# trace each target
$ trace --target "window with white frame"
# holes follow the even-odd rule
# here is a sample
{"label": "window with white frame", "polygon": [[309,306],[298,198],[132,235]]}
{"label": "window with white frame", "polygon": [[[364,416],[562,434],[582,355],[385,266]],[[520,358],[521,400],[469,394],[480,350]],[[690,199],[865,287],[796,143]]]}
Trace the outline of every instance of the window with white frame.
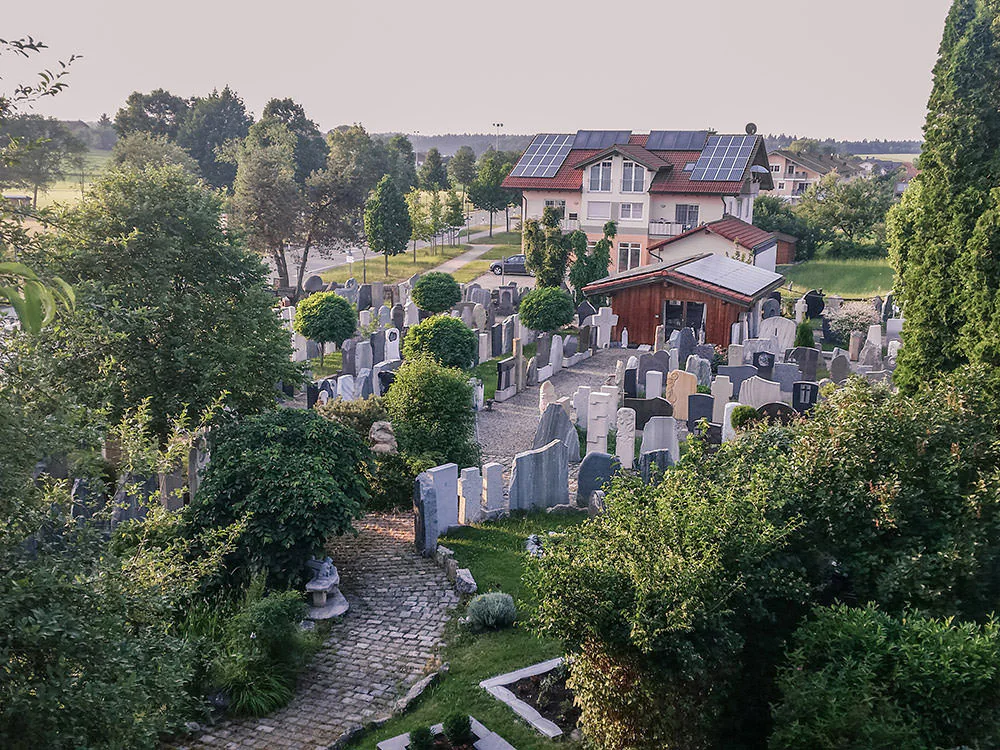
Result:
{"label": "window with white frame", "polygon": [[622,203],[620,206],[620,218],[624,220],[635,219],[642,219],[643,215],[643,203]]}
{"label": "window with white frame", "polygon": [[618,272],[621,272],[636,268],[640,265],[641,247],[639,243],[620,242],[619,247]]}
{"label": "window with white frame", "polygon": [[608,201],[587,201],[587,219],[611,219],[611,203]]}
{"label": "window with white frame", "polygon": [[547,199],[544,203],[546,208],[551,208],[555,209],[560,220],[564,219],[565,213],[565,207],[566,203],[565,200]]}
{"label": "window with white frame", "polygon": [[697,226],[699,215],[699,205],[677,204],[675,208],[675,221],[687,228]]}
{"label": "window with white frame", "polygon": [[775,165],[771,165],[771,172],[776,173],[780,172],[780,165],[778,164],[773,164]]}
{"label": "window with white frame", "polygon": [[590,191],[595,192],[610,192],[611,188],[611,177],[612,161],[606,161],[592,165],[590,169]]}
{"label": "window with white frame", "polygon": [[645,168],[641,165],[631,161],[624,161],[623,165],[622,192],[643,192],[644,188]]}
{"label": "window with white frame", "polygon": [[777,189],[780,190],[784,190],[785,188],[785,183],[783,182],[779,182],[777,186]]}

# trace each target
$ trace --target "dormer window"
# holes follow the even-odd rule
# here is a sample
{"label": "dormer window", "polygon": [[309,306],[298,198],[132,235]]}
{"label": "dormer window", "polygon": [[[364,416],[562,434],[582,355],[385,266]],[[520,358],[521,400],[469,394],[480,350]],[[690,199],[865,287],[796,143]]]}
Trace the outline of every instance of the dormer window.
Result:
{"label": "dormer window", "polygon": [[605,161],[593,165],[590,169],[590,192],[610,192],[611,188],[611,177],[612,161]]}
{"label": "dormer window", "polygon": [[644,192],[645,169],[642,165],[629,161],[624,161],[623,165],[622,192]]}

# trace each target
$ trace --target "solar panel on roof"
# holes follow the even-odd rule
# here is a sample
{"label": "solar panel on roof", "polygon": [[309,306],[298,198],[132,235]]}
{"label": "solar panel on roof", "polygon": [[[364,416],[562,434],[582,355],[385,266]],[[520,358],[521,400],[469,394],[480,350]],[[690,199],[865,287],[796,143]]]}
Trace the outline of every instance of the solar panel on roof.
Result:
{"label": "solar panel on roof", "polygon": [[695,181],[741,181],[752,154],[758,136],[750,135],[717,135],[709,137],[694,168],[691,179]]}
{"label": "solar panel on roof", "polygon": [[651,131],[645,146],[647,150],[698,150],[702,149],[709,134],[709,131]]}
{"label": "solar panel on roof", "polygon": [[573,147],[574,136],[569,134],[540,134],[535,137],[509,175],[513,177],[533,177],[550,178],[555,176]]}
{"label": "solar panel on roof", "polygon": [[631,131],[578,130],[573,144],[573,148],[580,149],[603,149],[608,148],[613,145],[624,144],[628,143]]}
{"label": "solar panel on roof", "polygon": [[783,277],[779,274],[719,255],[711,255],[677,267],[676,271],[690,277],[752,297]]}

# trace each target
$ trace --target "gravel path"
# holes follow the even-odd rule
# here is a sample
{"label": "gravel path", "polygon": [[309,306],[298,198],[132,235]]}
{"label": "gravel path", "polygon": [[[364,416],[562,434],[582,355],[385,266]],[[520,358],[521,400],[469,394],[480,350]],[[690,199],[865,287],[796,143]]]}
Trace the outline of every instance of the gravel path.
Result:
{"label": "gravel path", "polygon": [[[508,401],[494,404],[492,411],[483,411],[478,414],[479,441],[482,446],[484,463],[493,461],[503,464],[505,468],[505,478],[508,482],[514,455],[532,448],[532,444],[540,417],[538,409],[539,395],[539,386],[532,386]],[[614,374],[617,362],[636,355],[636,350],[606,349],[597,351],[593,356],[571,368],[563,369],[550,380],[555,389],[557,398],[565,396],[571,397],[579,386],[584,385],[597,388],[604,384],[608,376]],[[570,464],[571,492],[575,492],[575,475],[578,464]]]}
{"label": "gravel path", "polygon": [[395,701],[414,683],[437,665],[437,651],[442,642],[443,627],[459,599],[441,569],[430,559],[416,555],[413,544],[414,522],[412,512],[390,515],[370,514],[355,525],[361,534],[332,539],[327,548],[341,575],[342,589],[352,608],[333,627],[323,648],[304,671],[291,704],[269,716],[228,721],[215,726],[197,738],[176,746],[178,750],[189,748],[244,749],[287,748],[324,750],[349,730],[390,713]]}

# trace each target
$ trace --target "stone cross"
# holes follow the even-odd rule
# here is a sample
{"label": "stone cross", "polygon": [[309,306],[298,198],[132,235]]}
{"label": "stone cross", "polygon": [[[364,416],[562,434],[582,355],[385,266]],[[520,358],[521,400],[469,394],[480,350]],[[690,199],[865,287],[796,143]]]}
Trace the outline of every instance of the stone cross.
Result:
{"label": "stone cross", "polygon": [[607,453],[607,437],[609,425],[609,414],[611,410],[611,396],[599,391],[590,393],[588,404],[587,435],[587,453],[596,452]]}
{"label": "stone cross", "polygon": [[597,348],[609,348],[611,340],[611,330],[618,323],[619,316],[613,313],[611,307],[601,307],[598,312],[592,317],[591,324],[597,328]]}

